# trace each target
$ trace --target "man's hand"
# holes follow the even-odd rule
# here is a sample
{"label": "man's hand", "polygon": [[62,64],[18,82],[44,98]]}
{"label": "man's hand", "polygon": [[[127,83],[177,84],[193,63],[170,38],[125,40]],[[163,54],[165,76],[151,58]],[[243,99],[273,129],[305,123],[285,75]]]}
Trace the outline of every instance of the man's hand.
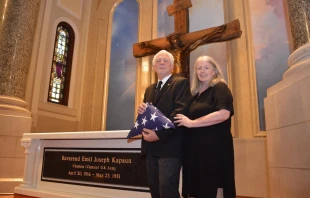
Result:
{"label": "man's hand", "polygon": [[143,114],[145,111],[147,107],[148,106],[144,103],[143,103],[139,105],[138,108],[138,114]]}
{"label": "man's hand", "polygon": [[159,139],[156,133],[155,132],[155,131],[149,129],[143,128],[142,134],[145,141],[151,142],[158,141]]}

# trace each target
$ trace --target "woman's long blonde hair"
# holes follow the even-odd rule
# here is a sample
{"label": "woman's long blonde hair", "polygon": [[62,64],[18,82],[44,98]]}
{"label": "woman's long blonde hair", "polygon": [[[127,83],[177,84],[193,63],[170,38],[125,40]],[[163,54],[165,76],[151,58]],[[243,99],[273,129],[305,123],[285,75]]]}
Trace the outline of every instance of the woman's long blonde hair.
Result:
{"label": "woman's long blonde hair", "polygon": [[214,77],[209,83],[210,86],[212,87],[218,83],[218,82],[222,82],[226,84],[227,84],[220,66],[219,65],[214,59],[208,56],[201,56],[197,58],[194,67],[194,71],[192,76],[191,89],[192,95],[196,95],[198,93],[201,86],[201,83],[198,78],[196,70],[197,68],[198,61],[205,61],[209,63],[214,67],[215,73]]}

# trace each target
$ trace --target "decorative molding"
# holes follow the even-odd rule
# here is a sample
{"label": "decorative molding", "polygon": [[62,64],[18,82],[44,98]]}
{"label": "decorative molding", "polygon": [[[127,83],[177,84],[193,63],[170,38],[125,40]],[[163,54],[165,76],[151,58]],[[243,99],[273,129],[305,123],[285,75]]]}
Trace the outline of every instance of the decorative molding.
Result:
{"label": "decorative molding", "polygon": [[[156,0],[148,1],[138,0],[139,10],[138,33],[138,42],[149,40],[157,38],[157,27],[158,1]],[[152,68],[152,56],[145,56],[137,59],[136,81],[135,106],[134,117],[138,116],[137,115],[137,111],[138,107],[143,101],[145,89],[152,83],[156,82],[156,77],[155,73]]]}
{"label": "decorative molding", "polygon": [[0,178],[0,182],[22,182],[23,180],[23,178]]}
{"label": "decorative molding", "polygon": [[257,87],[255,58],[254,51],[253,36],[252,31],[251,18],[249,2],[248,0],[243,0],[243,6],[245,18],[245,24],[247,35],[247,39],[246,37],[247,43],[248,58],[249,72],[249,77],[250,83],[249,81],[250,89],[250,101],[251,105],[250,105],[253,110],[251,115],[253,123],[252,131],[253,137],[264,137],[266,136],[266,132],[260,130],[260,124],[258,106],[258,94]]}
{"label": "decorative molding", "polygon": [[[82,10],[83,6],[83,0],[79,0],[80,2],[80,13],[76,13],[74,12],[70,9],[61,4],[61,0],[57,0],[57,6],[61,8],[73,16],[80,20],[81,20],[82,11],[83,9]],[[77,1],[78,0],[74,0],[76,1]],[[76,3],[78,2],[74,2]]]}
{"label": "decorative molding", "polygon": [[31,113],[28,109],[28,104],[23,100],[18,98],[7,96],[0,95],[0,113],[1,115],[12,116],[17,116],[22,117],[31,118]]}
{"label": "decorative molding", "polygon": [[291,75],[299,70],[301,70],[305,67],[310,65],[310,58],[309,60],[310,54],[310,42],[309,42],[305,44],[296,49],[289,57],[288,59],[288,63],[290,68],[284,73],[283,78],[287,78],[286,77]]}
{"label": "decorative molding", "polygon": [[37,151],[39,147],[40,141],[41,140],[39,140],[28,138],[23,137],[23,139],[21,139],[21,144],[24,148],[25,146],[25,153],[26,153],[24,170],[23,183],[21,186],[28,187],[33,187],[35,178],[35,169],[34,167],[36,163],[37,155]]}
{"label": "decorative molding", "polygon": [[20,143],[21,141],[21,146],[24,147],[25,147],[25,153],[28,154],[31,152],[29,150],[31,139],[21,139]]}
{"label": "decorative molding", "polygon": [[235,19],[239,19],[242,31],[242,37],[236,40],[228,42],[227,47],[228,53],[228,83],[234,96],[236,113],[232,120],[232,132],[235,138],[250,138],[265,135],[259,131],[259,124],[257,90],[255,70],[255,66],[254,55],[252,47],[252,34],[249,4],[248,0],[236,1],[224,0],[225,18],[225,23]]}
{"label": "decorative molding", "polygon": [[0,104],[5,104],[14,106],[18,106],[22,108],[28,109],[28,104],[23,100],[19,98],[7,96],[0,95]]}
{"label": "decorative molding", "polygon": [[24,138],[20,140],[21,144],[21,146],[25,147],[25,151],[26,155],[32,152],[31,148],[32,149],[37,148],[37,147],[39,143],[38,141],[30,139],[31,138],[24,139]]}

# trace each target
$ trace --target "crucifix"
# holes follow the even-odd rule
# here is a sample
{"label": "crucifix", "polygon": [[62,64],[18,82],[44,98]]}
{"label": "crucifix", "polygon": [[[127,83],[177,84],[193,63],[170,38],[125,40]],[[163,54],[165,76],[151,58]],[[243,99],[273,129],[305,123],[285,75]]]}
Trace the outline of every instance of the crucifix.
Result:
{"label": "crucifix", "polygon": [[189,0],[174,0],[173,4],[167,7],[167,11],[169,16],[174,15],[174,33],[170,34],[166,37],[156,39],[133,44],[133,56],[138,58],[155,54],[159,51],[164,49],[170,52],[174,56],[175,62],[175,66],[174,73],[188,78],[190,73],[189,70],[189,56],[190,52],[194,50],[199,46],[211,43],[228,41],[241,37],[242,32],[240,28],[240,24],[238,19],[222,25],[194,32],[188,33],[188,8],[192,6],[191,1]]}

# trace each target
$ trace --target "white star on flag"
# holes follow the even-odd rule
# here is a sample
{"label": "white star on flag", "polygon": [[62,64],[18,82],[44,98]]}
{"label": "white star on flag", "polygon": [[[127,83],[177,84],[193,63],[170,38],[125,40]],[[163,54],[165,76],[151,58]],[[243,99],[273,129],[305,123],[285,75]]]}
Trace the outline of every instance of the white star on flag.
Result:
{"label": "white star on flag", "polygon": [[[145,103],[147,104],[147,108],[143,114],[139,114],[136,120],[134,125],[130,131],[127,137],[128,138],[130,138],[138,135],[143,133],[142,132],[143,128],[145,128],[157,131],[160,130],[170,129],[174,129],[175,127],[173,123],[160,111],[150,103]],[[152,121],[153,122],[149,122],[147,121]]]}
{"label": "white star on flag", "polygon": [[169,129],[171,127],[167,125],[169,124],[167,123],[164,125],[163,126],[165,129]]}
{"label": "white star on flag", "polygon": [[142,119],[142,124],[145,126],[146,121],[147,123],[146,116]]}
{"label": "white star on flag", "polygon": [[134,128],[138,128],[139,124],[138,125],[138,121],[136,121],[134,127]]}
{"label": "white star on flag", "polygon": [[153,113],[155,114],[151,114],[151,116],[150,120],[153,120],[155,123],[155,118],[159,117],[157,115],[156,117],[156,112]]}

